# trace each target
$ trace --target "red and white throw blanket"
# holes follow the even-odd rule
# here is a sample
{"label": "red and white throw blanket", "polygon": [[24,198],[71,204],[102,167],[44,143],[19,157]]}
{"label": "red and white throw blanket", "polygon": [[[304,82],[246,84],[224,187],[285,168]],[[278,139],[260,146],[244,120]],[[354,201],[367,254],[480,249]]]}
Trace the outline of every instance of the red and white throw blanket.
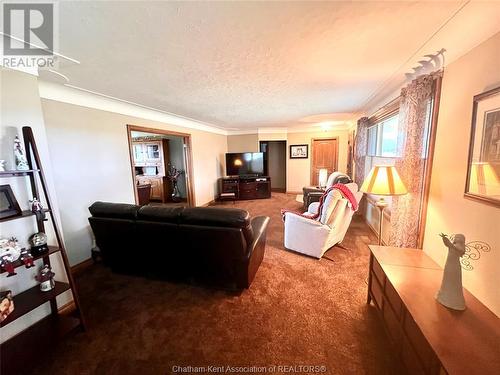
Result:
{"label": "red and white throw blanket", "polygon": [[331,191],[335,189],[339,191],[344,198],[348,200],[353,210],[353,211],[357,211],[358,207],[358,203],[354,195],[350,189],[346,185],[342,184],[336,184],[326,190],[319,200],[319,204],[318,209],[316,213],[302,213],[294,211],[283,209],[281,211],[283,222],[285,219],[285,213],[289,212],[290,213],[306,218],[315,220],[319,218],[321,214],[323,207],[324,202],[326,198]]}

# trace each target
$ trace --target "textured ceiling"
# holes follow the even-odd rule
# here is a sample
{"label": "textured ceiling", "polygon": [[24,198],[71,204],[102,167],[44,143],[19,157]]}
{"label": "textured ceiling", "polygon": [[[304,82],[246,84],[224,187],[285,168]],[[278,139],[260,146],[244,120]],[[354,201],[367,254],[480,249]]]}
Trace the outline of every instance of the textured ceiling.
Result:
{"label": "textured ceiling", "polygon": [[[81,61],[80,65],[66,64],[58,70],[68,77],[71,85],[208,123],[227,129],[243,129],[270,126],[300,126],[320,118],[324,120],[346,120],[362,110],[395,76],[402,77],[406,66],[420,59],[418,54],[411,62],[411,57],[431,40],[434,33],[462,6],[463,2],[439,2],[217,2],[63,2],[59,4],[60,35],[59,52]],[[500,30],[499,8],[497,4],[474,5],[485,18],[471,25],[473,32],[465,31],[468,38],[441,45],[457,56],[466,52],[462,50]]]}

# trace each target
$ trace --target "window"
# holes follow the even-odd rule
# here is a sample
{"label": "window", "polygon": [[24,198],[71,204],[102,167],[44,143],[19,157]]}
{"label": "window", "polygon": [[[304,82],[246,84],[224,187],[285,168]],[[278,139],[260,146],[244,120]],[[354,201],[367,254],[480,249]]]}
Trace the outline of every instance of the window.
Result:
{"label": "window", "polygon": [[398,125],[398,114],[397,114],[377,123],[368,129],[368,156],[391,157],[397,157]]}

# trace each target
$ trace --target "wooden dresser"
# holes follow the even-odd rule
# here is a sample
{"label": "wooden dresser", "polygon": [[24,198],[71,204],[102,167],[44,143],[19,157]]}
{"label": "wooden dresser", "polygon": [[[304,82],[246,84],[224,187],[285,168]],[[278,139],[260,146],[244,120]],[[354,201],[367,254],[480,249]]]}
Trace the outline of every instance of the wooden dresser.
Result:
{"label": "wooden dresser", "polygon": [[[467,310],[461,312],[448,309],[437,302],[434,297],[440,286],[443,270],[421,250],[369,245],[371,249],[368,295],[368,303],[373,302],[379,312],[389,338],[393,345],[392,350],[401,360],[408,374],[500,374],[500,320],[468,291],[464,289]],[[490,285],[495,289],[499,285]]]}

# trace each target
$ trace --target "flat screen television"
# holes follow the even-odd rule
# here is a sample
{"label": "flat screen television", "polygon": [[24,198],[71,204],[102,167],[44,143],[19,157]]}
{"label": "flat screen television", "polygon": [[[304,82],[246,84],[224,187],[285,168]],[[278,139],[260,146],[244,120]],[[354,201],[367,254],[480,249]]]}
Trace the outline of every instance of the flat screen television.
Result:
{"label": "flat screen television", "polygon": [[259,152],[247,152],[243,153],[226,153],[226,175],[231,176],[239,176],[264,175],[264,157],[263,153]]}

